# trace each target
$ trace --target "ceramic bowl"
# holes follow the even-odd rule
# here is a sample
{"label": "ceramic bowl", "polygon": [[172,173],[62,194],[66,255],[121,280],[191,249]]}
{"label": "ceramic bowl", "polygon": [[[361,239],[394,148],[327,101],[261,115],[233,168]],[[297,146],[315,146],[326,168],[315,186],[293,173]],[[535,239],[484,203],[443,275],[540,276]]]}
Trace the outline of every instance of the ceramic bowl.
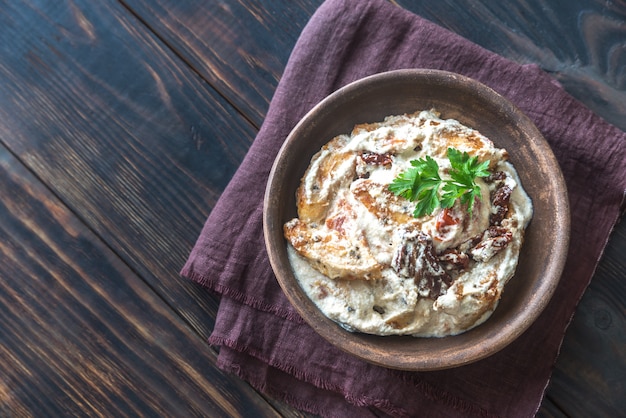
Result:
{"label": "ceramic bowl", "polygon": [[[303,117],[285,141],[274,163],[267,186],[264,204],[264,229],[266,246],[274,273],[287,298],[311,327],[325,339],[346,352],[377,365],[404,370],[438,370],[467,364],[494,354],[512,342],[532,324],[548,304],[559,281],[566,258],[569,238],[569,211],[566,187],[557,162],[548,144],[529,118],[502,96],[483,84],[458,74],[434,70],[400,70],[374,75],[354,82],[328,96]],[[527,229],[516,272],[504,289],[499,305],[491,317],[486,322],[462,334],[440,338],[418,338],[410,336],[379,336],[349,332],[323,315],[301,288],[295,278],[287,256],[286,241],[283,235],[283,224],[296,216],[295,192],[313,154],[336,135],[350,132],[357,123],[382,121],[385,116],[406,113],[436,108],[444,119],[451,118],[479,131],[493,141],[496,146],[506,149],[534,206],[534,216]]]}

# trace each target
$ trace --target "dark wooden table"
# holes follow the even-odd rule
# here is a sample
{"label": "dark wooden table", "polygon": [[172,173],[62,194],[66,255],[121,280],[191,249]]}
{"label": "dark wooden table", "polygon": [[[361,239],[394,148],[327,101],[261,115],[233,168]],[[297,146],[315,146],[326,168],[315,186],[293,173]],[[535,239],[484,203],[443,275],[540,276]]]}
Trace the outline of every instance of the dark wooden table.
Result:
{"label": "dark wooden table", "polygon": [[[321,0],[220,0],[64,0],[0,0],[0,385],[0,416],[304,416],[296,411],[256,392],[246,383],[215,368],[216,351],[205,342],[212,329],[219,300],[177,275],[207,216],[256,135],[295,40]],[[510,2],[397,0],[398,4],[519,63],[538,63],[577,98],[612,123],[626,130],[626,3],[622,0],[519,0]],[[623,221],[612,235],[605,254],[569,328],[539,416],[624,416],[626,409],[626,226]]]}

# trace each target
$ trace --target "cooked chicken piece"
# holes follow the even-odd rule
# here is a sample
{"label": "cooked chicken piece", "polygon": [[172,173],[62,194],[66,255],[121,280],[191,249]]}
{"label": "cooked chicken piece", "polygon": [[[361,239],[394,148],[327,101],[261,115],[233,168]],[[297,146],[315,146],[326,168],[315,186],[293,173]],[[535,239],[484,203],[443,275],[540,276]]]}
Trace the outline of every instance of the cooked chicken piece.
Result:
{"label": "cooked chicken piece", "polygon": [[412,216],[415,204],[402,197],[397,196],[388,190],[388,185],[381,184],[365,179],[358,179],[351,184],[350,190],[354,197],[358,201],[366,207],[368,211],[385,224],[393,223],[397,226],[407,224],[422,223],[427,217],[418,220]]}
{"label": "cooked chicken piece", "polygon": [[356,218],[351,206],[346,199],[339,198],[337,205],[330,210],[324,223],[313,226],[296,218],[286,223],[284,227],[284,233],[286,237],[299,254],[307,258],[315,269],[332,279],[374,279],[379,277],[383,266],[377,262],[370,252],[370,248],[362,232],[356,224]]}
{"label": "cooked chicken piece", "polygon": [[492,142],[477,131],[463,126],[457,121],[450,121],[445,125],[441,125],[439,122],[431,120],[426,123],[433,127],[432,132],[432,137],[423,144],[428,150],[430,156],[442,158],[446,157],[448,148],[454,148],[467,153],[471,156],[477,156],[480,162],[490,160],[489,170],[493,170],[499,161],[509,159],[506,150],[494,147]]}
{"label": "cooked chicken piece", "polygon": [[317,153],[313,157],[310,165],[303,177],[301,184],[296,193],[298,216],[304,222],[319,222],[326,216],[330,203],[334,200],[334,196],[338,189],[345,187],[353,180],[356,174],[356,153],[339,150],[350,140],[344,134],[336,137],[327,144]]}

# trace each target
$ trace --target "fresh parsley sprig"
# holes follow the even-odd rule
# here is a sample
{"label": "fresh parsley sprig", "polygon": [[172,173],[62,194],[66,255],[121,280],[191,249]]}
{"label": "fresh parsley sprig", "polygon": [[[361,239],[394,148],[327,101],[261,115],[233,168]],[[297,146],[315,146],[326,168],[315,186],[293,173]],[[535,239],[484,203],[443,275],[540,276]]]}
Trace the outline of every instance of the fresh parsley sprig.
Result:
{"label": "fresh parsley sprig", "polygon": [[[438,163],[429,156],[419,159],[410,161],[411,167],[398,175],[389,186],[390,191],[411,201],[417,201],[415,210],[413,214],[415,218],[432,214],[437,207],[450,208],[457,199],[468,206],[468,212],[472,213],[475,197],[481,198],[480,187],[474,180],[478,177],[487,177],[490,173],[488,172],[489,160],[479,163],[476,156],[470,157],[468,153],[452,148],[447,148],[447,156],[451,165],[449,174],[451,178],[447,180],[440,179]],[[439,195],[440,187],[443,193]]]}

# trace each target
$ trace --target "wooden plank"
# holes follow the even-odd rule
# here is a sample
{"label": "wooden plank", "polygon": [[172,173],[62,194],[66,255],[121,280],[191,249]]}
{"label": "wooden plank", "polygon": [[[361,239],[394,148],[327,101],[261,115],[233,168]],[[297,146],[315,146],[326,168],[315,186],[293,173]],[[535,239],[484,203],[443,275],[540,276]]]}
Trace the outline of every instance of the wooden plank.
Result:
{"label": "wooden plank", "polygon": [[215,367],[216,355],[197,334],[190,329],[153,290],[83,224],[4,148],[0,148],[0,320],[0,416],[278,416],[275,410],[245,383],[231,375],[225,375]]}
{"label": "wooden plank", "polygon": [[291,51],[303,27],[323,0],[258,1],[254,0],[211,2],[199,0],[120,0],[156,33],[207,81],[219,91],[237,108],[258,126],[262,123],[266,110]]}
{"label": "wooden plank", "polygon": [[[0,20],[0,41],[5,47],[0,65],[0,138],[97,233],[190,324],[205,339],[212,329],[218,302],[202,288],[177,278],[177,274],[211,208],[245,153],[257,130],[190,70],[122,7],[115,3],[82,5],[67,2],[39,5],[13,3],[4,7]],[[208,355],[211,361],[194,370],[215,384],[201,389],[229,392],[229,383],[222,388],[223,377],[213,380],[215,355],[208,347],[196,344],[200,360]],[[252,389],[238,379],[239,388],[225,394],[244,410]],[[30,352],[23,360],[28,373],[36,374],[39,366],[46,373],[53,373]],[[69,382],[66,390],[76,390],[83,381],[72,379],[72,369],[63,375]],[[41,397],[38,384],[29,391],[26,379],[23,396]],[[284,416],[304,416],[279,404]],[[49,399],[46,409],[51,411],[58,402]],[[54,394],[55,381],[44,385]],[[12,350],[6,356],[16,357]],[[248,411],[253,414],[261,407]]]}
{"label": "wooden plank", "polygon": [[202,288],[178,278],[178,274],[209,212],[245,154],[256,132],[254,127],[183,63],[119,3],[112,1],[78,3],[64,1],[30,3],[14,2],[4,5],[0,17],[0,43],[3,47],[0,64],[0,139],[86,223],[205,338],[212,329],[218,302]]}

